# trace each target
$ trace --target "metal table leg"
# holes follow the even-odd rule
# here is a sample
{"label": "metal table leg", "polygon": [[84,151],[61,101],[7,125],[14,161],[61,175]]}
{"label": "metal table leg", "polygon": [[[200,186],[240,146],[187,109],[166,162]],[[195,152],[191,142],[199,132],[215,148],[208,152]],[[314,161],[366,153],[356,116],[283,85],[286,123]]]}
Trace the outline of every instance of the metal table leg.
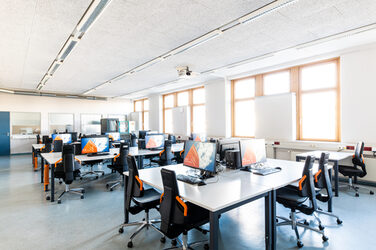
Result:
{"label": "metal table leg", "polygon": [[[328,208],[328,212],[332,212],[332,203],[333,197],[328,201],[327,210]],[[331,169],[329,169],[329,180],[332,180],[332,177],[333,173],[332,175],[333,170]]]}
{"label": "metal table leg", "polygon": [[41,183],[44,183],[44,160],[42,156],[41,159]]}
{"label": "metal table leg", "polygon": [[265,198],[265,249],[270,250],[275,250],[276,248],[276,191],[272,189]]}
{"label": "metal table leg", "polygon": [[124,224],[125,224],[129,222],[129,213],[126,207],[126,202],[127,186],[128,176],[124,175]]}
{"label": "metal table leg", "polygon": [[51,174],[51,202],[54,202],[54,187],[55,189],[54,180],[55,182],[54,178],[55,180],[54,175],[54,165],[50,165],[49,167]]}
{"label": "metal table leg", "polygon": [[211,250],[217,250],[218,248],[219,223],[219,218],[218,220],[219,213],[215,212],[210,212],[210,242],[209,246]]}
{"label": "metal table leg", "polygon": [[334,169],[335,173],[334,171],[335,177],[335,196],[338,197],[339,195],[338,196],[339,182],[338,166],[338,161],[334,161]]}

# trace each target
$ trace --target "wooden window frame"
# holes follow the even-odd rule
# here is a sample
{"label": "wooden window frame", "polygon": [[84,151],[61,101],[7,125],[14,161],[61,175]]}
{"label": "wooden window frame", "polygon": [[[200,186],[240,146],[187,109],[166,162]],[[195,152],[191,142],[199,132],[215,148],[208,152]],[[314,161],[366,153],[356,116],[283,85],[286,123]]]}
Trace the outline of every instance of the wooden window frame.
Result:
{"label": "wooden window frame", "polygon": [[[296,93],[296,140],[307,141],[316,141],[341,142],[341,107],[340,84],[340,59],[338,56],[337,58],[333,58],[300,65],[295,66],[276,70],[259,74],[249,76],[231,80],[231,113],[232,137],[245,138],[255,138],[250,136],[237,136],[235,129],[235,103],[238,101],[250,100],[254,100],[258,96],[264,96],[264,85],[263,83],[265,74],[266,75],[284,71],[290,71],[290,93]],[[308,93],[319,92],[327,92],[330,91],[336,91],[336,104],[336,139],[329,139],[319,138],[321,139],[303,138],[302,135],[302,123],[301,119],[302,115],[301,98],[302,94]],[[336,86],[332,88],[317,89],[313,90],[301,91],[301,72],[302,68],[315,65],[327,63],[332,63],[330,62],[335,62],[337,67],[337,71],[336,73],[337,77]],[[249,78],[255,78],[255,97],[247,98],[243,98],[235,99],[234,87],[237,81],[247,79]]]}
{"label": "wooden window frame", "polygon": [[[206,101],[203,103],[197,104],[193,104],[193,92],[198,89],[204,89],[204,86],[199,86],[201,87],[197,87],[174,92],[172,93],[168,93],[163,95],[163,132],[166,133],[165,127],[166,129],[165,115],[165,111],[176,107],[180,107],[178,105],[178,94],[180,93],[187,92],[188,94],[188,104],[187,106],[189,107],[191,116],[190,121],[190,128],[192,132],[193,130],[193,107],[198,106],[204,106],[206,105]],[[170,107],[166,108],[165,105],[165,99],[167,96],[171,96],[172,95],[174,99],[173,103],[173,107]]]}
{"label": "wooden window frame", "polygon": [[[145,100],[148,100],[148,98],[142,98],[144,99],[134,100],[133,105],[134,103],[134,112],[141,112],[142,114],[142,123],[141,121],[142,126],[142,130],[146,129],[145,128],[145,123],[144,125],[145,119],[145,112],[149,112],[149,109],[147,110],[145,110],[144,104]],[[137,102],[141,102],[141,111],[136,111],[136,104]],[[149,104],[149,108],[150,108],[150,102]]]}

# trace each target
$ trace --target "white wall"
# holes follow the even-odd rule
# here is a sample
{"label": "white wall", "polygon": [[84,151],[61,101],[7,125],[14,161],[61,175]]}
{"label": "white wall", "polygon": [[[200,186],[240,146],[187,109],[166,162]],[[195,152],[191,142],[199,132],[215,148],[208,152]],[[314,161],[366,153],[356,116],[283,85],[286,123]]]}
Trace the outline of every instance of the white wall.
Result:
{"label": "white wall", "polygon": [[148,97],[149,99],[149,126],[150,130],[155,131],[163,132],[163,117],[162,96],[160,95],[153,95]]}
{"label": "white wall", "polygon": [[371,48],[342,55],[340,60],[341,66],[341,75],[342,115],[342,142],[356,142],[361,140],[366,142],[368,144],[376,145],[376,135],[375,131],[376,125],[376,117],[375,113],[376,101],[376,48]]}

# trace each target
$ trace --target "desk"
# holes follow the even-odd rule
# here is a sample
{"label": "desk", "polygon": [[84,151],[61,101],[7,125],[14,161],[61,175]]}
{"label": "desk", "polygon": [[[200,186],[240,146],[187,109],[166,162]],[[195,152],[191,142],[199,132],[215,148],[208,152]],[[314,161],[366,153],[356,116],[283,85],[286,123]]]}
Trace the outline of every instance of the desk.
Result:
{"label": "desk", "polygon": [[[32,162],[34,167],[34,171],[37,171],[38,165],[38,159],[37,159],[41,149],[44,147],[44,144],[32,144]],[[36,157],[36,161],[35,159]]]}
{"label": "desk", "polygon": [[[347,159],[352,157],[354,153],[344,152],[328,152],[329,154],[329,162],[333,163],[334,172],[334,176],[335,188],[334,187],[335,192],[335,196],[338,197],[338,193],[339,179],[338,169],[339,161]],[[305,160],[308,155],[314,156],[317,160],[321,158],[321,153],[326,151],[308,151],[310,152],[306,152],[299,154],[296,155],[296,161]]]}
{"label": "desk", "polygon": [[[53,201],[54,203],[54,171],[52,171],[52,167],[56,162],[62,158],[62,153],[60,152],[54,152],[50,153],[42,153],[41,156],[46,162],[50,167],[51,171],[51,184],[50,197],[47,196],[47,201],[49,197],[52,203]],[[84,155],[76,155],[75,157],[78,161],[83,162],[112,159],[119,153],[119,148],[111,148],[110,150],[110,154],[106,155],[102,155],[89,157],[90,156]]]}

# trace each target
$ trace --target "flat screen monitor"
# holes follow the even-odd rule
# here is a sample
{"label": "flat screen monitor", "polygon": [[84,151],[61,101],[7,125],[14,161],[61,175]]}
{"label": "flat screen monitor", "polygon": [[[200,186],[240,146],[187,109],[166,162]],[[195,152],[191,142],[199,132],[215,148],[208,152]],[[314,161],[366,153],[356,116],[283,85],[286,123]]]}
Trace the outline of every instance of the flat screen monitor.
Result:
{"label": "flat screen monitor", "polygon": [[85,137],[81,139],[81,153],[84,154],[94,153],[105,152],[109,152],[109,138],[106,136],[101,136],[103,137],[97,136],[99,137]]}
{"label": "flat screen monitor", "polygon": [[231,150],[240,150],[239,141],[239,140],[230,139],[227,139],[223,140],[219,140],[218,143],[218,152],[220,161],[224,160],[226,151]]}
{"label": "flat screen monitor", "polygon": [[78,133],[76,132],[69,132],[70,135],[71,133],[72,142],[76,142],[78,138]]}
{"label": "flat screen monitor", "polygon": [[146,135],[145,138],[145,148],[148,149],[155,149],[164,148],[164,144],[165,140],[164,134],[155,134],[151,135]]}
{"label": "flat screen monitor", "polygon": [[121,137],[120,139],[120,133],[118,132],[106,132],[105,135],[108,135],[109,139],[111,139],[113,141],[120,141]]}
{"label": "flat screen monitor", "polygon": [[263,139],[251,139],[249,140],[240,140],[240,149],[242,166],[245,167],[250,167],[250,166],[265,162],[266,160],[265,140]]}
{"label": "flat screen monitor", "polygon": [[72,135],[67,133],[68,134],[52,134],[52,139],[53,141],[58,140],[62,140],[64,144],[71,143],[72,143]]}
{"label": "flat screen monitor", "polygon": [[216,157],[216,143],[210,143],[194,141],[186,141],[184,149],[184,160],[183,165],[194,168],[199,169],[213,173],[215,173]]}
{"label": "flat screen monitor", "polygon": [[206,142],[207,140],[206,134],[202,133],[193,133],[192,132],[191,137],[193,141]]}

